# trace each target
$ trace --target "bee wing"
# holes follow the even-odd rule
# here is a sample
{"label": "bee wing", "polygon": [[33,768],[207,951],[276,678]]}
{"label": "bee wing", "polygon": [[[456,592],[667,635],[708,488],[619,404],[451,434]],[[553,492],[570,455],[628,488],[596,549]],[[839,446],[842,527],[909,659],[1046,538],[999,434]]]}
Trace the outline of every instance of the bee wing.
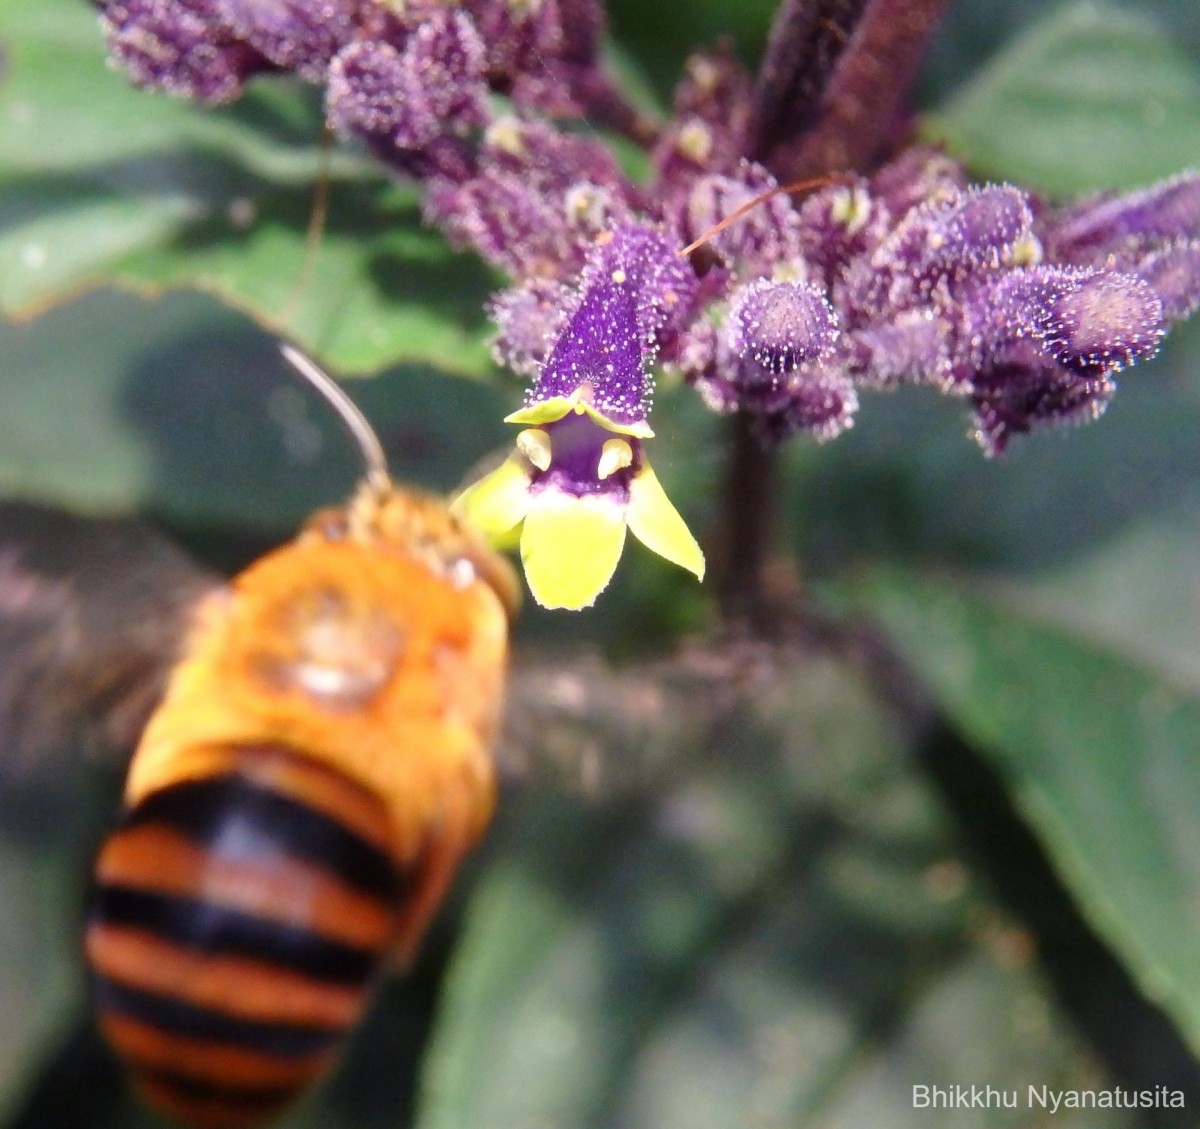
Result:
{"label": "bee wing", "polygon": [[135,520],[86,518],[25,503],[0,503],[0,779],[19,783],[62,767],[63,759],[101,751],[128,753],[158,700],[196,603],[221,582],[165,539]]}

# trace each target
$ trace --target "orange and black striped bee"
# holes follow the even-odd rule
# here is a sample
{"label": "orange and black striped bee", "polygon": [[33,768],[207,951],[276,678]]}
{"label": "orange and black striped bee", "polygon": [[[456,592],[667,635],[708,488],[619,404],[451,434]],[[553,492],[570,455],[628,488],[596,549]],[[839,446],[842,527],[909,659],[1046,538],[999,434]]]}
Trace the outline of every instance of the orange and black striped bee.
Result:
{"label": "orange and black striped bee", "polygon": [[357,1023],[380,972],[411,956],[464,855],[480,837],[494,806],[495,774],[489,749],[501,717],[509,619],[519,592],[511,568],[436,500],[392,484],[375,434],[339,388],[305,358],[284,347],[290,361],[333,405],[359,441],[369,472],[345,508],[316,513],[295,539],[195,602],[179,659],[137,745],[125,785],[125,813],[99,852],[85,938],[99,1025],[148,1102],[175,1120],[201,1127],[251,1126],[273,1117],[334,1062],[344,1034]]}

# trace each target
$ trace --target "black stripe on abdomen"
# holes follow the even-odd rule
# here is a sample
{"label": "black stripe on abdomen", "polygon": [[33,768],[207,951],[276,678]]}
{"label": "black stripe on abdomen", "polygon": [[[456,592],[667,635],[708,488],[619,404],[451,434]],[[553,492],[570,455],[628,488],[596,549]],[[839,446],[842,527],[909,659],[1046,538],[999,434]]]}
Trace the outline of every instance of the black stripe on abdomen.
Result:
{"label": "black stripe on abdomen", "polygon": [[230,856],[253,858],[265,851],[283,851],[292,857],[322,866],[352,887],[390,901],[399,894],[399,876],[390,858],[375,846],[329,816],[235,772],[198,780],[191,780],[153,793],[130,812],[123,826],[132,827],[151,823],[166,824],[193,842]]}
{"label": "black stripe on abdomen", "polygon": [[231,1045],[283,1057],[307,1057],[329,1051],[343,1032],[340,1028],[324,1028],[239,1018],[214,1009],[194,1006],[184,1001],[148,992],[98,976],[93,985],[95,1006],[102,1015],[108,1011],[142,1021],[164,1033],[219,1044]]}
{"label": "black stripe on abdomen", "polygon": [[109,884],[96,890],[93,921],[137,928],[188,949],[210,955],[231,955],[261,960],[274,966],[337,985],[365,984],[377,964],[379,954],[324,937],[318,933],[287,923],[270,920],[202,900]]}
{"label": "black stripe on abdomen", "polygon": [[360,1016],[394,929],[404,876],[377,844],[389,841],[388,810],[325,767],[288,757],[286,780],[303,795],[320,797],[321,811],[236,769],[248,759],[272,750],[230,750],[231,771],[208,779],[187,780],[152,794],[131,810],[101,850],[86,935],[99,1022],[145,1096],[169,1116],[200,1126],[249,1126],[271,1115],[314,1080],[334,1058],[339,1041]]}

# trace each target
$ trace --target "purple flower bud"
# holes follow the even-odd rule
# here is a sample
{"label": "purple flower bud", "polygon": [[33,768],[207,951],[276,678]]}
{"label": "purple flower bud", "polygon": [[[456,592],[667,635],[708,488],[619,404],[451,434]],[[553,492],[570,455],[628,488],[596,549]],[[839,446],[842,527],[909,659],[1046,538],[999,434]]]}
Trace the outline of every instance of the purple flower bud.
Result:
{"label": "purple flower bud", "polygon": [[1059,306],[1064,297],[1076,289],[1087,272],[1058,266],[1041,266],[992,274],[974,286],[963,288],[957,309],[961,320],[959,336],[962,345],[956,352],[955,360],[960,370],[973,370],[989,366],[999,357],[1007,355],[1013,345],[1031,338],[1040,341],[1053,340],[1063,332]]}
{"label": "purple flower bud", "polygon": [[694,54],[686,61],[683,78],[675,92],[673,117],[652,156],[658,173],[654,190],[656,198],[664,201],[664,212],[677,212],[695,177],[703,173],[736,173],[746,152],[754,105],[751,79],[729,49],[719,48],[715,51]]}
{"label": "purple flower bud", "polygon": [[674,342],[673,355],[670,361],[664,361],[664,368],[676,371],[688,382],[693,384],[710,410],[723,414],[735,411],[739,408],[739,394],[737,388],[724,374],[729,371],[736,371],[736,365],[728,358],[728,349],[720,339],[718,329],[706,318],[693,320]]}
{"label": "purple flower bud", "polygon": [[499,329],[491,351],[497,363],[523,375],[534,376],[544,363],[565,321],[567,297],[561,284],[552,280],[533,278],[520,285],[501,292],[491,305],[490,314]]}
{"label": "purple flower bud", "polygon": [[951,383],[951,325],[931,307],[903,312],[892,322],[876,325],[853,332],[847,342],[851,370],[855,380],[864,385],[885,388],[904,382],[921,381],[945,387]]}
{"label": "purple flower bud", "polygon": [[567,277],[581,270],[588,247],[598,233],[630,223],[632,190],[614,159],[595,138],[570,136],[547,124],[504,118],[492,122],[485,134],[480,173],[465,183],[432,183],[426,197],[426,216],[458,243],[474,246],[484,257],[516,277]]}
{"label": "purple flower bud", "polygon": [[339,52],[330,67],[327,103],[330,122],[342,132],[385,140],[402,149],[419,150],[445,135],[459,134],[486,121],[487,110],[483,71],[484,48],[468,17],[456,12],[441,12],[422,23],[406,41],[402,51],[383,39],[359,40]]}
{"label": "purple flower bud", "polygon": [[915,146],[904,150],[894,159],[874,172],[870,179],[870,193],[890,215],[898,219],[904,216],[913,208],[926,201],[954,199],[968,188],[968,182],[962,166],[938,149],[928,146]]}
{"label": "purple flower bud", "polygon": [[471,246],[487,260],[516,278],[556,276],[582,260],[582,252],[564,213],[562,204],[532,191],[521,176],[489,170],[463,184],[435,180],[426,187],[425,208],[426,219],[440,227],[454,244]]}
{"label": "purple flower bud", "polygon": [[1152,356],[1157,352],[1162,334],[1162,303],[1148,282],[1134,275],[1111,272],[1097,272],[1079,278],[1050,301],[1043,324],[1044,342],[1055,358],[1064,364],[1076,363],[1112,371]]}
{"label": "purple flower bud", "polygon": [[407,70],[400,51],[386,42],[365,40],[348,45],[334,60],[330,69],[327,93],[327,113],[330,124],[341,133],[393,138],[399,130],[407,112]]}
{"label": "purple flower bud", "polygon": [[739,154],[743,153],[753,113],[753,81],[726,43],[710,51],[695,52],[685,60],[682,78],[675,91],[673,101],[676,115],[680,117],[694,116],[718,130],[728,133],[736,143],[734,147]]}
{"label": "purple flower bud", "polygon": [[782,407],[763,416],[762,428],[769,439],[779,442],[797,432],[807,433],[820,442],[832,439],[851,426],[858,407],[857,394],[851,382],[837,369],[815,365],[806,367],[789,378],[786,398]]}
{"label": "purple flower bud", "polygon": [[1200,241],[1178,242],[1148,256],[1137,265],[1137,273],[1149,283],[1161,300],[1164,320],[1170,322],[1183,319],[1200,309]]}
{"label": "purple flower bud", "polygon": [[946,273],[956,273],[967,267],[998,267],[1008,264],[1011,252],[1018,242],[1029,237],[1033,218],[1024,192],[1008,185],[991,185],[965,191],[955,206],[940,214],[927,233],[922,265],[924,269],[939,269]]}
{"label": "purple flower bud", "polygon": [[1187,172],[1144,190],[1121,196],[1101,196],[1083,202],[1047,219],[1047,242],[1056,257],[1072,262],[1100,264],[1109,252],[1123,256],[1180,239],[1200,240],[1200,172]]}
{"label": "purple flower bud", "polygon": [[912,209],[870,257],[858,260],[846,276],[853,304],[880,310],[900,309],[930,301],[940,287],[943,301],[947,300],[946,286],[1010,264],[1017,242],[1029,238],[1032,218],[1024,194],[1009,186],[992,186],[958,192],[949,200],[935,199]]}
{"label": "purple flower bud", "polygon": [[441,122],[440,133],[461,133],[465,128],[484,125],[489,119],[485,79],[486,63],[486,46],[468,15],[448,9],[423,21],[406,44],[405,57],[413,82],[424,92],[424,110]]}
{"label": "purple flower bud", "polygon": [[1098,418],[1116,387],[1107,375],[1070,369],[1039,353],[1032,344],[1015,346],[1006,360],[976,374],[972,382],[971,396],[976,422],[975,438],[990,457],[1002,454],[1012,436],[1047,426],[1077,423]]}
{"label": "purple flower bud", "polygon": [[556,116],[577,116],[586,110],[578,91],[593,71],[604,15],[594,0],[577,0],[570,5],[562,0],[537,0],[531,4],[509,0],[470,0],[466,6],[487,46],[488,81],[498,90],[510,96],[515,105]]}
{"label": "purple flower bud", "polygon": [[116,0],[105,5],[100,18],[112,59],[128,73],[134,83],[143,86],[158,87],[176,95],[211,103],[229,102],[239,96],[247,78],[269,66],[259,53],[240,41],[219,18],[213,0]]}
{"label": "purple flower bud", "polygon": [[596,137],[566,133],[544,122],[522,120],[512,116],[496,120],[487,131],[484,139],[483,158],[488,168],[521,176],[534,191],[545,193],[564,193],[581,183],[612,189],[618,195],[625,190],[627,183],[614,156]]}
{"label": "purple flower bud", "polygon": [[[762,202],[709,240],[707,245],[729,265],[748,278],[770,273],[772,267],[782,263],[801,264],[801,246],[799,216],[787,195],[781,194]],[[682,246],[705,235],[739,208],[778,184],[762,166],[744,162],[737,176],[711,175],[696,180],[686,200],[679,209],[676,220]]]}
{"label": "purple flower bud", "polygon": [[800,243],[803,259],[819,273],[828,287],[839,282],[847,264],[872,252],[887,234],[891,214],[871,195],[866,180],[856,179],[850,183],[829,186],[807,196],[799,203]]}
{"label": "purple flower bud", "polygon": [[821,289],[811,284],[779,282],[759,279],[736,290],[732,299],[727,327],[731,351],[743,360],[748,360],[767,373],[778,375],[792,372],[802,364],[818,360],[828,355],[837,339],[837,317]]}
{"label": "purple flower bud", "polygon": [[354,36],[362,4],[359,0],[211,0],[221,20],[232,29],[234,34],[281,68],[295,71],[311,81],[322,81],[331,59]]}

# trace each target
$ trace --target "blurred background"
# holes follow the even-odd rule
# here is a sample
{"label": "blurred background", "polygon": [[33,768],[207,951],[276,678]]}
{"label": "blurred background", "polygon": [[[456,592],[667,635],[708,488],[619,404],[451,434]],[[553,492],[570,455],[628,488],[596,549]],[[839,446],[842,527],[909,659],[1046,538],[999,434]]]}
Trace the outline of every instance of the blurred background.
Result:
{"label": "blurred background", "polygon": [[[1200,1112],[1200,321],[1173,333],[1158,359],[1125,373],[1109,411],[1091,426],[1019,439],[1001,461],[981,457],[960,406],[923,389],[866,397],[855,427],[833,444],[790,446],[778,499],[778,572],[797,609],[783,642],[725,637],[704,588],[635,549],[596,608],[574,616],[526,608],[517,627],[502,811],[407,979],[387,986],[332,1079],[283,1122],[286,1126],[534,1129],[1035,1126],[1051,1123],[1026,1090],[1183,1090],[1187,1108],[1060,1110],[1052,1124],[1068,1129],[1196,1125]],[[416,199],[352,153],[333,154],[330,222],[311,278],[297,291],[318,163],[319,108],[311,92],[269,83],[232,108],[210,113],[130,89],[106,65],[93,11],[70,0],[0,7],[0,302],[14,320],[0,324],[0,495],[62,513],[40,564],[82,607],[105,599],[110,620],[163,616],[194,567],[230,574],[288,536],[312,509],[345,498],[360,470],[339,425],[283,368],[274,332],[292,317],[340,373],[376,372],[349,387],[384,439],[397,478],[447,491],[511,437],[500,420],[521,399],[521,381],[490,366],[483,304],[497,279],[419,226]],[[1200,164],[1200,28],[1194,0],[1119,4],[955,1],[937,38],[920,89],[923,124],[986,179],[1007,179],[1056,197],[1135,187]],[[151,1126],[91,1029],[78,946],[91,854],[116,811],[123,767],[75,716],[32,758],[0,750],[0,1123],[9,1129]],[[688,50],[729,35],[748,66],[758,57],[774,5],[764,0],[657,6],[617,0],[609,8],[616,60],[653,97],[666,98]],[[720,427],[687,389],[664,387],[656,402],[656,468],[693,530],[715,536],[725,456]],[[1019,1109],[914,1109],[913,1086],[990,1086],[1019,1093]],[[139,519],[130,553],[186,552],[131,582],[98,517]],[[0,635],[0,686],[47,686],[25,677],[29,641]],[[47,533],[43,514],[0,508],[0,549]]]}

